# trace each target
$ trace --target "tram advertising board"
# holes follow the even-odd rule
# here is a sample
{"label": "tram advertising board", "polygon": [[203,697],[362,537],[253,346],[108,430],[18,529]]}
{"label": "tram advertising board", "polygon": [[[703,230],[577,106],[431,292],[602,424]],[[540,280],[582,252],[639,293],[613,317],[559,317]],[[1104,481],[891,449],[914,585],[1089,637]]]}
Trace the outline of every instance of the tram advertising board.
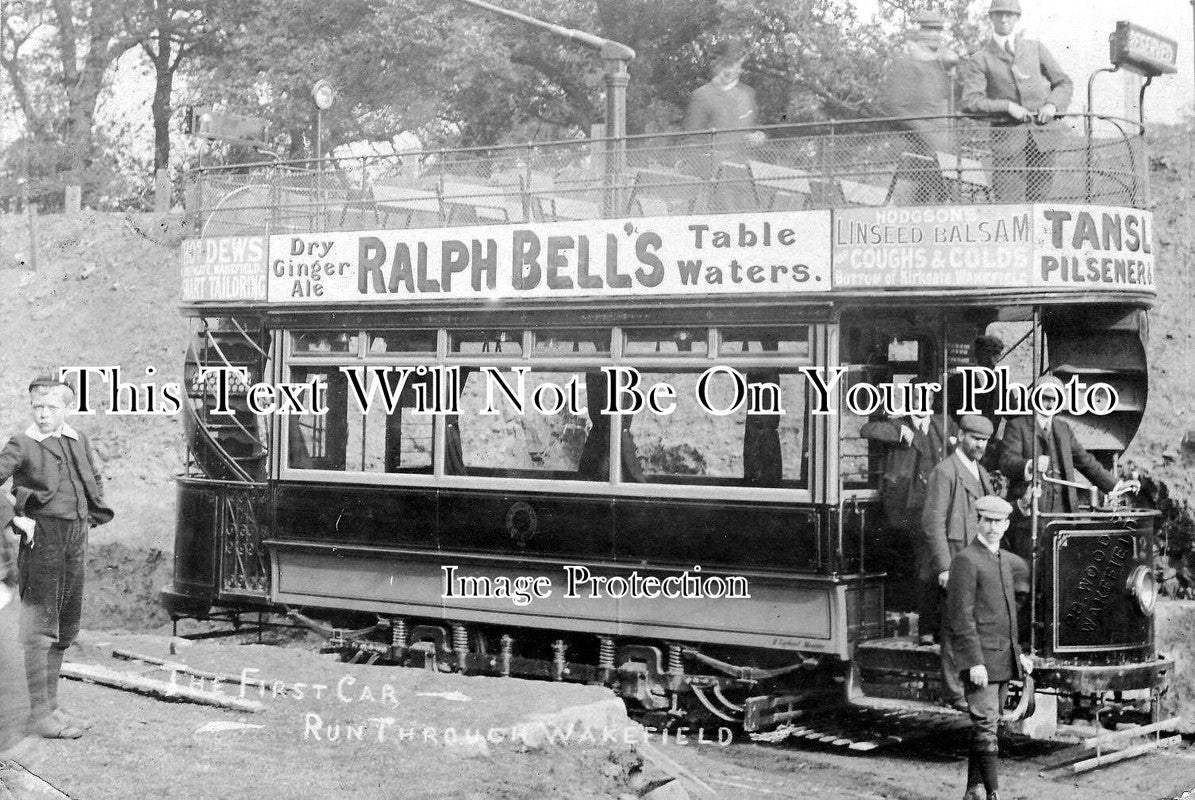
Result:
{"label": "tram advertising board", "polygon": [[676,297],[740,294],[825,292],[830,290],[830,211],[809,211],[601,220],[407,230],[292,234],[269,237],[268,298],[270,303],[385,302],[415,300],[671,296]]}
{"label": "tram advertising board", "polygon": [[212,301],[266,301],[266,241],[264,236],[228,236],[186,240],[182,243],[181,266],[181,300],[185,302]]}
{"label": "tram advertising board", "polygon": [[928,288],[1022,287],[1030,285],[1033,260],[1032,209],[1027,205],[848,208],[835,211],[833,226],[833,281],[835,289],[905,289]]}
{"label": "tram advertising board", "polygon": [[1148,212],[1129,208],[1058,204],[1034,205],[1036,266],[1034,276],[1036,285],[1052,289],[1084,291],[1107,289],[1146,291],[1155,292],[1154,271],[1155,266],[1152,215]]}

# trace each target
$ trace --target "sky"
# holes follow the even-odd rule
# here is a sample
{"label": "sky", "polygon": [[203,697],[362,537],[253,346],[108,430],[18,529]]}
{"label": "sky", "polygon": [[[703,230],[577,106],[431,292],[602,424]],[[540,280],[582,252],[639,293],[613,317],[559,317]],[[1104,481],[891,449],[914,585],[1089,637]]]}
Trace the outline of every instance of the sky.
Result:
{"label": "sky", "polygon": [[[1070,112],[1086,111],[1086,89],[1088,78],[1094,70],[1110,65],[1108,39],[1118,20],[1127,20],[1178,41],[1178,74],[1155,78],[1147,91],[1145,105],[1146,122],[1178,122],[1191,111],[1195,93],[1193,50],[1193,9],[1189,0],[1021,0],[1023,11],[1020,27],[1026,35],[1039,40],[1054,54],[1076,85]],[[1125,80],[1122,73],[1096,77],[1093,107],[1096,113],[1124,116]],[[872,12],[882,0],[855,0],[863,12]]]}

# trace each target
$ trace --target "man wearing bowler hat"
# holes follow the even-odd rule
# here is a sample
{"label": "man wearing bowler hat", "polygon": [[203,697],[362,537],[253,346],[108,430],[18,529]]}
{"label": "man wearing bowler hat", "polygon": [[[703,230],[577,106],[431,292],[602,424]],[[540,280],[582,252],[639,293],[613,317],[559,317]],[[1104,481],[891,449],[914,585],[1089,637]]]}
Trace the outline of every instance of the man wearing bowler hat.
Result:
{"label": "man wearing bowler hat", "polygon": [[[946,588],[952,558],[974,540],[979,529],[975,503],[979,498],[994,494],[991,479],[987,471],[979,462],[994,431],[991,421],[977,415],[965,415],[959,419],[960,438],[954,453],[936,466],[930,474],[922,516],[922,545],[920,552],[926,561],[922,568],[935,577],[941,590]],[[942,635],[940,645],[944,703],[960,710],[965,709],[964,694],[953,657],[951,637]]]}
{"label": "man wearing bowler hat", "polygon": [[1024,561],[1014,554],[1000,548],[1001,539],[1009,524],[1011,505],[999,497],[987,495],[975,501],[977,535],[973,542],[954,556],[950,566],[944,630],[951,642],[956,668],[965,685],[965,702],[972,724],[967,783],[964,800],[998,800],[998,751],[997,730],[1009,680],[1021,678],[1033,668],[1032,660],[1022,652],[1019,642],[1016,603],[1017,576],[1028,572]]}
{"label": "man wearing bowler hat", "polygon": [[1015,35],[1021,15],[1020,0],[992,0],[988,14],[994,32],[986,44],[962,65],[962,107],[966,112],[992,115],[993,186],[996,202],[1013,202],[1049,199],[1055,150],[1060,146],[1065,127],[1055,118],[1069,106],[1073,91],[1072,81],[1041,42]]}

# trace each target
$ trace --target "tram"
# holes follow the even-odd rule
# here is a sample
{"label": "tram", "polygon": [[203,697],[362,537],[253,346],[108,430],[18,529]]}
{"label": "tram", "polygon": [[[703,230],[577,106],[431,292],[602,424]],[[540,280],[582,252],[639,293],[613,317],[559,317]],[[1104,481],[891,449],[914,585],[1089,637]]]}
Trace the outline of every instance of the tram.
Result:
{"label": "tram", "polygon": [[[635,708],[763,729],[791,719],[809,704],[877,697],[933,703],[940,693],[935,645],[918,644],[910,588],[913,544],[886,523],[878,492],[884,453],[845,402],[855,385],[899,385],[920,374],[946,383],[978,335],[997,333],[1013,344],[1004,363],[1026,385],[1047,374],[1115,387],[1116,406],[1069,419],[1085,446],[1110,467],[1133,438],[1145,408],[1147,315],[1157,289],[1141,127],[1112,117],[1072,116],[1048,168],[992,162],[998,137],[1017,133],[960,117],[938,119],[952,152],[925,152],[900,120],[829,122],[772,129],[766,144],[735,146],[699,133],[438,152],[406,157],[208,167],[190,174],[190,214],[200,235],[182,245],[183,311],[195,328],[185,368],[187,468],[179,478],[173,581],[161,598],[174,619],[285,613],[327,623],[334,645],[363,659],[469,673],[605,683]],[[1053,695],[1060,718],[1156,713],[1174,663],[1154,649],[1153,512],[1103,503],[1094,495],[1081,513],[1035,516],[1028,616],[1038,698]],[[1030,196],[997,196],[995,176],[1037,186]]]}

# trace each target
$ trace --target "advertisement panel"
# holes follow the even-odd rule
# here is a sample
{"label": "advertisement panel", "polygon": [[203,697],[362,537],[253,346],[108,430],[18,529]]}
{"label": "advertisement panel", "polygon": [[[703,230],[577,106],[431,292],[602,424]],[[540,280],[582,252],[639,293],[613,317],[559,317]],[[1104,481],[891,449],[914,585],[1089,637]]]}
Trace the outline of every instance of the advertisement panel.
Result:
{"label": "advertisement panel", "polygon": [[991,206],[947,206],[848,208],[835,211],[833,227],[833,282],[835,289],[895,289],[1005,287],[1031,286],[1033,236],[1030,205],[995,205]]}
{"label": "advertisement panel", "polygon": [[830,290],[830,211],[811,211],[542,223],[536,224],[286,235],[269,237],[268,298],[269,303],[386,302],[406,300],[674,296],[824,292]]}
{"label": "advertisement panel", "polygon": [[184,302],[219,301],[264,301],[266,297],[266,242],[264,236],[231,236],[187,240],[182,243],[181,270],[182,279],[181,298]]}
{"label": "advertisement panel", "polygon": [[1089,291],[1113,289],[1155,292],[1153,222],[1151,212],[1134,209],[1085,205],[1039,204],[1034,206],[1036,237],[1036,254],[1035,285],[1052,289]]}

